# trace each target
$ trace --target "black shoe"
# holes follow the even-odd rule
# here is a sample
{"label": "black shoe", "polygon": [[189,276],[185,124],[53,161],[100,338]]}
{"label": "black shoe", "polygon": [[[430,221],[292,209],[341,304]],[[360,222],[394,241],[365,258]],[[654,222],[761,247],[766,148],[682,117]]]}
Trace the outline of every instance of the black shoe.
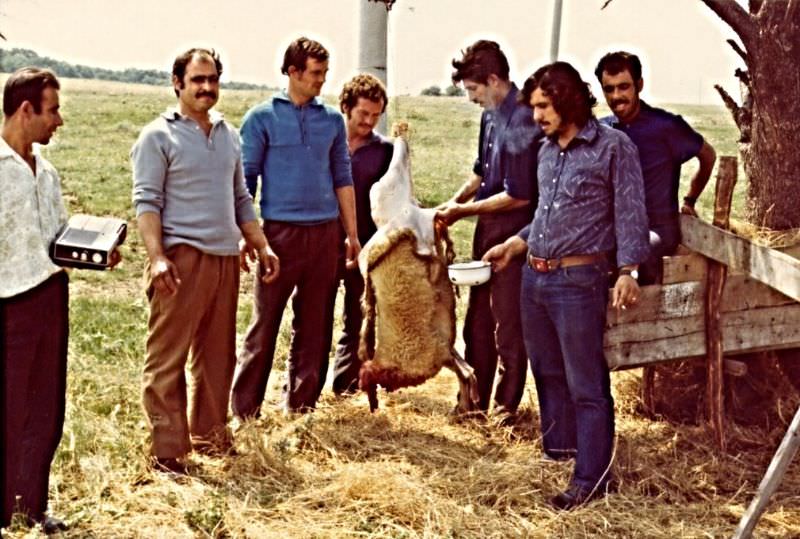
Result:
{"label": "black shoe", "polygon": [[46,535],[50,535],[54,534],[59,533],[68,529],[67,524],[63,521],[55,517],[51,516],[45,516],[43,520],[40,523],[43,531]]}
{"label": "black shoe", "polygon": [[183,476],[187,475],[187,470],[185,464],[176,458],[169,458],[153,457],[151,461],[151,466],[154,471],[175,476]]}
{"label": "black shoe", "polygon": [[599,486],[593,490],[584,488],[577,485],[570,485],[566,490],[553,497],[549,500],[549,504],[555,509],[559,511],[568,511],[580,506],[584,505],[594,500],[599,499],[605,496],[608,489],[604,486]]}

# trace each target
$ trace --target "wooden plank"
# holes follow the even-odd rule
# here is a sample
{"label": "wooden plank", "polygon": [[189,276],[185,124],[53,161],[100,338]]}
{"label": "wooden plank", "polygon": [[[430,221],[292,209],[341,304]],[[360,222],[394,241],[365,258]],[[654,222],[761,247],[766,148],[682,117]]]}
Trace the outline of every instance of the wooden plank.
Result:
{"label": "wooden plank", "polygon": [[800,407],[795,415],[760,484],[756,495],[743,516],[733,536],[734,539],[741,539],[750,538],[754,529],[770,498],[779,485],[800,446]]}
{"label": "wooden plank", "polygon": [[[704,318],[702,312],[686,317],[633,322],[607,327],[604,344],[606,359],[610,369],[617,370],[632,368],[678,359],[704,356],[706,352]],[[755,308],[721,314],[722,348],[725,354],[730,354],[800,347],[800,304]]]}
{"label": "wooden plank", "polygon": [[686,254],[663,257],[662,262],[663,271],[662,284],[670,284],[684,282],[705,280],[708,259],[699,253],[690,253]]}
{"label": "wooden plank", "polygon": [[752,277],[783,293],[796,301],[800,301],[800,260],[778,250],[756,245],[750,241],[691,216],[681,214],[680,218],[683,243],[690,248],[708,257],[725,264],[734,270],[748,273]]}

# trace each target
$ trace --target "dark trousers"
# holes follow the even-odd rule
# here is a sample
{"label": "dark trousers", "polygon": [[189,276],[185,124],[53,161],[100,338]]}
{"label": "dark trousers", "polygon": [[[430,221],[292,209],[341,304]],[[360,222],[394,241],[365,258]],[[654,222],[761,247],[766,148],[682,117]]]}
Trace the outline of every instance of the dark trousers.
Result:
{"label": "dark trousers", "polygon": [[614,434],[614,413],[609,374],[603,351],[603,340],[608,294],[608,278],[605,264],[568,267],[541,274],[526,266],[523,270],[521,308],[526,347],[530,356],[539,400],[544,452],[556,458],[575,454],[576,462],[572,482],[582,488],[591,490],[597,485],[601,487],[608,481]]}
{"label": "dark trousers", "polygon": [[254,297],[253,316],[238,358],[231,399],[233,413],[241,418],[258,416],[265,393],[272,365],[283,312],[291,295],[293,312],[292,331],[288,362],[288,381],[284,406],[289,411],[304,411],[314,407],[320,392],[320,373],[323,360],[329,351],[331,330],[327,327],[332,318],[329,312],[333,305],[330,294],[335,294],[336,269],[338,252],[339,224],[334,220],[323,224],[306,226],[270,221],[264,222],[264,230],[270,244],[280,260],[280,274],[276,281],[266,286],[261,280],[261,269],[256,273]]}
{"label": "dark trousers", "polygon": [[361,299],[365,286],[364,281],[358,269],[342,269],[341,274],[344,287],[344,302],[342,314],[343,320],[343,328],[335,350],[334,375],[332,384],[334,393],[339,394],[356,391],[358,387],[358,380],[361,363],[358,357],[358,350],[362,320]]}
{"label": "dark trousers", "polygon": [[[509,265],[504,271],[493,274],[489,283],[471,288],[463,333],[465,344],[465,360],[473,367],[478,384],[479,404],[481,410],[488,410],[497,370],[497,384],[494,398],[495,408],[515,413],[523,395],[527,368],[527,357],[522,336],[519,307],[521,270],[524,258],[520,257]],[[517,230],[508,231],[509,226],[502,222],[502,215],[494,218],[481,217],[478,221],[473,241],[473,258],[479,260],[489,248],[502,242]]]}
{"label": "dark trousers", "polygon": [[681,238],[679,221],[676,214],[674,219],[663,219],[658,222],[650,221],[649,229],[650,252],[647,259],[639,268],[639,281],[640,285],[660,284],[663,276],[663,267],[662,258],[673,254],[680,243]]}
{"label": "dark trousers", "polygon": [[7,526],[14,511],[21,511],[36,520],[42,519],[47,507],[50,466],[62,434],[65,413],[68,325],[68,277],[62,270],[34,288],[11,298],[0,299],[0,355],[2,359],[2,484],[2,526]]}

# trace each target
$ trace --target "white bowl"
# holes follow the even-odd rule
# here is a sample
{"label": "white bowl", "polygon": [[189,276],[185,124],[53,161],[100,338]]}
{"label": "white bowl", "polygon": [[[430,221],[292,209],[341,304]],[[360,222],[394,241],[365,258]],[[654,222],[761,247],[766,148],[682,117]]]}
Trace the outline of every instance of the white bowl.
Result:
{"label": "white bowl", "polygon": [[472,286],[483,284],[489,280],[491,276],[491,264],[483,261],[472,261],[448,265],[448,275],[450,279],[454,284]]}

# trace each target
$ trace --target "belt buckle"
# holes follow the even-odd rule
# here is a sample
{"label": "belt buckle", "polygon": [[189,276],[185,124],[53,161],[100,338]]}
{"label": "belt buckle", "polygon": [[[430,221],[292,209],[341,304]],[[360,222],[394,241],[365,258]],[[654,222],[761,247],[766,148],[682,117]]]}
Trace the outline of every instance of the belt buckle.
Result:
{"label": "belt buckle", "polygon": [[543,258],[536,257],[531,255],[530,258],[531,264],[534,270],[541,273],[545,273],[551,271],[552,268],[550,266],[547,259]]}

